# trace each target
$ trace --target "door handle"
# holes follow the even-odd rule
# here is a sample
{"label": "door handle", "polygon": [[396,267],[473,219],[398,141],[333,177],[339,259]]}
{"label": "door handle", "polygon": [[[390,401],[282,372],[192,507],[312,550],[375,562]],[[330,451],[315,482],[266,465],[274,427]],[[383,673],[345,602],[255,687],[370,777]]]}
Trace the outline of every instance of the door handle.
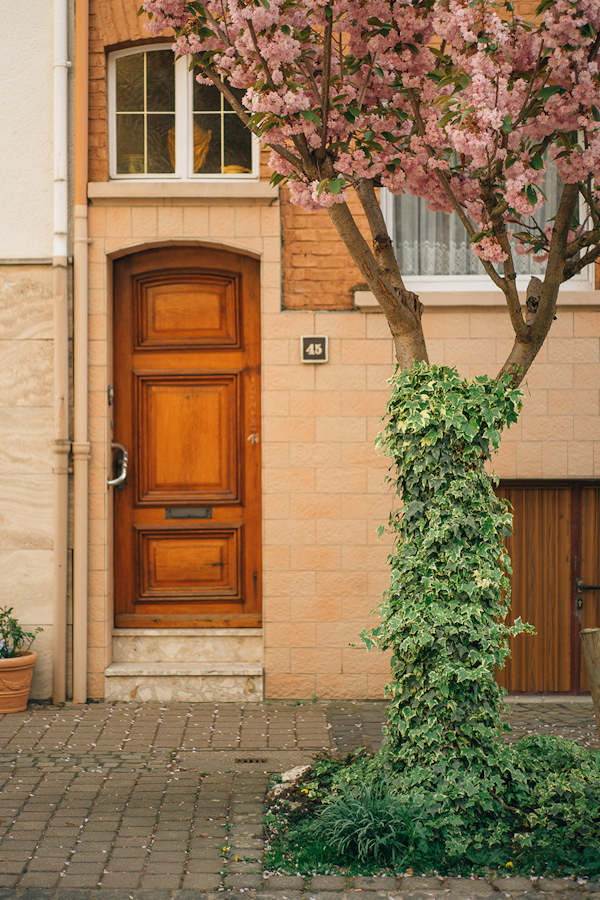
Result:
{"label": "door handle", "polygon": [[118,451],[117,456],[117,461],[119,461],[119,457],[120,455],[121,470],[120,474],[116,477],[112,479],[107,479],[107,486],[118,486],[124,484],[127,476],[128,458],[128,452],[125,446],[119,443],[111,442],[111,449],[115,449]]}
{"label": "door handle", "polygon": [[580,628],[581,626],[583,599],[582,592],[589,590],[600,590],[600,585],[588,585],[584,584],[582,579],[577,579],[576,586],[577,592],[576,601],[577,615]]}

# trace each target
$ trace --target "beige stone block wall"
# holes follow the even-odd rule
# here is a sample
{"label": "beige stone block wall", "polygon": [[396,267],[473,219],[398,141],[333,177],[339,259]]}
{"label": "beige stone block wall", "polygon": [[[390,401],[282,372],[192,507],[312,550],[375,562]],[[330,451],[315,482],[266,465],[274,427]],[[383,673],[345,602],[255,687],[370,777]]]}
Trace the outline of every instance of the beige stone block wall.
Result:
{"label": "beige stone block wall", "polygon": [[[104,696],[104,668],[111,660],[112,598],[112,499],[104,484],[109,465],[110,415],[105,392],[111,380],[110,255],[157,244],[157,240],[197,241],[256,253],[261,260],[262,319],[264,609],[265,687],[266,697],[381,698],[390,671],[387,657],[376,653],[367,654],[357,638],[362,629],[375,621],[370,616],[387,585],[390,535],[377,539],[377,527],[386,521],[395,499],[383,485],[388,463],[373,448],[389,392],[387,381],[395,369],[392,344],[384,317],[376,312],[281,310],[281,271],[278,209],[263,201],[161,198],[157,200],[94,199],[90,208],[90,431],[93,446],[90,475],[89,696]],[[600,312],[593,307],[561,306],[552,334],[526,379],[523,414],[516,426],[507,433],[493,467],[504,478],[599,478],[600,474]],[[462,375],[497,374],[512,341],[508,317],[501,308],[429,306],[423,319],[432,361],[457,366]],[[300,362],[300,335],[325,333],[329,338],[329,362],[319,366]]]}
{"label": "beige stone block wall", "polygon": [[[375,312],[283,312],[265,319],[264,413],[265,639],[266,697],[381,698],[389,673],[388,659],[377,652],[366,653],[358,639],[359,632],[374,621],[370,615],[387,586],[390,536],[377,540],[377,526],[386,521],[395,499],[382,484],[388,463],[372,447],[389,392],[387,381],[394,369],[392,346],[384,316]],[[600,477],[600,310],[586,307],[561,306],[551,334],[525,381],[521,419],[506,435],[492,467],[504,479],[571,479]],[[513,340],[507,313],[502,308],[427,307],[423,320],[432,362],[456,366],[465,377],[498,373]],[[323,365],[303,365],[299,358],[300,334],[328,334],[330,341],[330,361]]]}
{"label": "beige stone block wall", "polygon": [[47,699],[52,693],[53,503],[53,345],[52,268],[47,265],[0,265],[0,460],[0,607],[13,607],[15,615],[26,630],[33,631],[38,625],[44,629],[34,645],[40,656],[34,672],[31,695],[35,699]]}

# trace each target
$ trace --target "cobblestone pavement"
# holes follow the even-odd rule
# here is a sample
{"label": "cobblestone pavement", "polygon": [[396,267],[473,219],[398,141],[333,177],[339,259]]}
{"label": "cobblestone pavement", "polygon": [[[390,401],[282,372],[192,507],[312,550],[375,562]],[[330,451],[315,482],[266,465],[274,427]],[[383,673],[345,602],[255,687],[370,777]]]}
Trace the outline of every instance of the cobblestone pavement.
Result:
{"label": "cobblestone pavement", "polygon": [[[173,704],[97,703],[67,707],[30,706],[26,713],[0,717],[0,900],[212,900],[227,892],[248,894],[250,900],[347,900],[360,891],[362,900],[393,898],[412,900],[480,900],[500,893],[521,898],[540,891],[560,900],[584,891],[591,900],[600,900],[600,885],[580,885],[570,881],[534,882],[527,879],[505,879],[492,885],[467,879],[369,878],[267,876],[262,870],[262,803],[270,773],[310,760],[319,748],[349,750],[356,746],[379,746],[385,703],[338,701],[318,702],[268,702],[249,704]],[[514,739],[529,732],[558,734],[598,747],[590,699],[511,703]]]}

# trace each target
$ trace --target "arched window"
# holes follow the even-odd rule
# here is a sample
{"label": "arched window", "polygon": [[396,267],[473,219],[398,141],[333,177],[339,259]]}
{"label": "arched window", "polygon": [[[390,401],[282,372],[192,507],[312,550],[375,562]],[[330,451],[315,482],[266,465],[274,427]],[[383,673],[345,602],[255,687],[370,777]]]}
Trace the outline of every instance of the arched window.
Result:
{"label": "arched window", "polygon": [[184,59],[176,60],[169,45],[156,45],[142,49],[138,48],[114,52],[109,58],[110,178],[141,179],[220,180],[256,178],[258,170],[258,144],[215,86],[198,84]]}

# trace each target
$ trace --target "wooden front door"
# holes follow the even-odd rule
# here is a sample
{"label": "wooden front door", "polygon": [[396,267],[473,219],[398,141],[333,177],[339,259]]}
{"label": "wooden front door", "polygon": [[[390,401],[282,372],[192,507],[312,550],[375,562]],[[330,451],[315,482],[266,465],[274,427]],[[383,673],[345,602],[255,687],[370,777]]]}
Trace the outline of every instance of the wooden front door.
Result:
{"label": "wooden front door", "polygon": [[115,619],[117,627],[255,627],[261,625],[260,398],[260,301],[258,261],[214,248],[167,248],[141,252],[117,261],[114,268],[114,439],[129,450],[129,470],[123,490],[115,489]]}
{"label": "wooden front door", "polygon": [[498,680],[511,692],[541,693],[552,692],[578,693],[590,690],[583,660],[579,636],[580,627],[600,626],[600,591],[586,591],[582,593],[581,626],[577,614],[577,579],[588,585],[600,585],[600,484],[546,483],[501,484],[499,495],[510,499],[514,513],[514,533],[507,543],[513,566],[511,621],[518,616],[536,627],[536,636],[521,635],[511,641],[512,656]]}

